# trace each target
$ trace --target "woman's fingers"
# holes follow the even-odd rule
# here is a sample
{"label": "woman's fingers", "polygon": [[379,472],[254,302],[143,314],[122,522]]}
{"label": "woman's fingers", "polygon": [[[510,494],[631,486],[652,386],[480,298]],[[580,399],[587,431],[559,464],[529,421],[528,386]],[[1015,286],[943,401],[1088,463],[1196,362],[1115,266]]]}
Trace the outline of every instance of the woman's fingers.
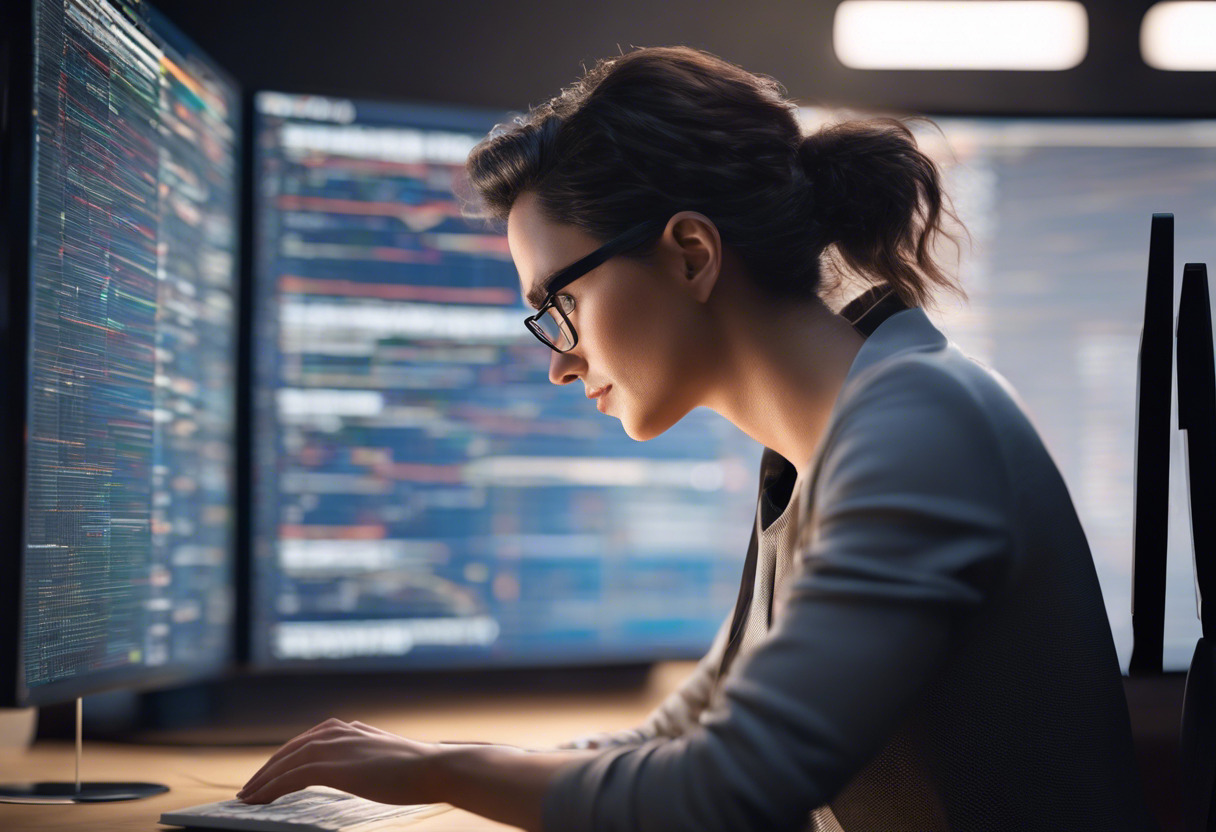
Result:
{"label": "woman's fingers", "polygon": [[298,746],[291,751],[266,764],[255,776],[251,778],[237,795],[238,798],[245,799],[271,781],[285,772],[306,766],[312,762],[312,755],[320,753],[341,739],[323,739],[317,737]]}
{"label": "woman's fingers", "polygon": [[[426,744],[409,740],[387,731],[359,722],[346,723],[332,718],[297,736],[276,751],[237,794],[237,798],[247,803],[267,803],[284,794],[310,785],[321,784],[343,788],[338,784],[315,778],[319,776],[338,776],[363,759],[383,754],[383,749],[403,749],[415,756],[425,753]],[[311,772],[312,779],[304,784],[294,772]]]}
{"label": "woman's fingers", "polygon": [[428,779],[421,776],[419,766],[438,749],[434,744],[416,742],[361,723],[337,725],[331,722],[293,740],[294,748],[285,747],[254,776],[235,797],[249,804],[268,803],[289,792],[315,785],[325,785],[380,802],[391,803],[425,802]]}
{"label": "woman's fingers", "polygon": [[372,732],[378,734],[391,737],[397,737],[400,736],[380,728],[366,724],[360,721],[355,721],[350,723],[351,726]]}
{"label": "woman's fingers", "polygon": [[268,759],[246,782],[246,787],[262,774],[271,766],[288,754],[315,738],[323,731],[336,728],[346,724],[334,717],[317,725],[298,735],[283,745],[273,754]]}
{"label": "woman's fingers", "polygon": [[309,763],[288,770],[270,779],[242,799],[244,803],[255,804],[269,803],[283,795],[300,790],[312,785],[325,784],[324,763]]}

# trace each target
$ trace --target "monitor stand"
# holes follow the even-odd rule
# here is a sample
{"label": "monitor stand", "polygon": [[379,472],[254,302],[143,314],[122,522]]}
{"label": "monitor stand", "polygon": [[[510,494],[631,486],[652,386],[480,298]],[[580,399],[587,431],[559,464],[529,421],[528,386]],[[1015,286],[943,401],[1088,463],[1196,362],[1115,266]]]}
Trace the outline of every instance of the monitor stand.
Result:
{"label": "monitor stand", "polygon": [[169,791],[168,787],[162,784],[118,782],[80,782],[80,763],[82,751],[82,698],[76,698],[76,782],[41,782],[0,784],[0,803],[52,804],[106,802],[140,799]]}

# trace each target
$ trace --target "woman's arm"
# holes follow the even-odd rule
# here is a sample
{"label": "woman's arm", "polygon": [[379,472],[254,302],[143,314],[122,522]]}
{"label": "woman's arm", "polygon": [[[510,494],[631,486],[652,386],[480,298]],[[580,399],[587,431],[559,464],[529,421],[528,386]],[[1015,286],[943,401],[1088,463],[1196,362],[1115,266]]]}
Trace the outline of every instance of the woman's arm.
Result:
{"label": "woman's arm", "polygon": [[715,683],[733,615],[733,611],[723,622],[711,646],[692,673],[637,728],[585,736],[558,747],[557,751],[516,753],[501,746],[473,745],[446,747],[432,758],[429,764],[436,799],[489,818],[535,832],[541,832],[541,810],[548,785],[559,770],[571,763],[597,756],[607,748],[624,745],[637,745],[660,736],[675,737],[696,725],[700,714],[707,706]]}
{"label": "woman's arm", "polygon": [[567,765],[603,754],[601,750],[567,750],[552,752],[517,752],[498,746],[475,746],[443,747],[429,759],[428,791],[434,795],[434,801],[447,803],[488,818],[533,832],[541,832],[543,802],[549,783],[559,770]]}
{"label": "woman's arm", "polygon": [[585,735],[559,745],[558,749],[602,749],[624,745],[637,745],[660,736],[669,737],[679,736],[698,724],[701,713],[707,708],[716,683],[733,616],[733,610],[726,617],[707,652],[690,675],[649,714],[639,726],[629,729]]}
{"label": "woman's arm", "polygon": [[332,717],[287,742],[250,778],[236,797],[249,804],[269,804],[283,795],[315,785],[330,786],[370,800],[391,804],[446,803],[531,830],[540,830],[543,803],[549,781],[562,767],[606,752],[600,751],[534,751],[510,745],[471,743],[436,743],[415,741],[357,721],[348,723]]}
{"label": "woman's arm", "polygon": [[712,644],[693,672],[637,728],[586,736],[564,744],[557,751],[516,753],[501,746],[473,745],[442,749],[429,762],[436,799],[503,823],[511,824],[530,831],[541,832],[543,799],[549,784],[559,770],[571,763],[597,756],[608,747],[638,744],[662,736],[677,736],[696,724],[700,713],[707,707],[718,672],[734,611],[723,622]]}

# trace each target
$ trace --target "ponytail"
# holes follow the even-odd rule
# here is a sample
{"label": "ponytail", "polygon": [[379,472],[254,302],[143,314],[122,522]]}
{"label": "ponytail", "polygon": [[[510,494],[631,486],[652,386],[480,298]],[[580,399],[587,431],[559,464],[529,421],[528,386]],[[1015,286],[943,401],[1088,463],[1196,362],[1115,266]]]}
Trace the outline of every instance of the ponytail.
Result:
{"label": "ponytail", "polygon": [[825,247],[829,247],[848,270],[856,274],[881,276],[905,305],[928,306],[934,285],[965,298],[965,291],[934,261],[933,250],[938,234],[948,236],[942,226],[944,216],[959,221],[945,200],[936,163],[918,148],[911,130],[895,117],[845,121],[824,128],[802,140],[797,153],[809,185],[809,214]]}

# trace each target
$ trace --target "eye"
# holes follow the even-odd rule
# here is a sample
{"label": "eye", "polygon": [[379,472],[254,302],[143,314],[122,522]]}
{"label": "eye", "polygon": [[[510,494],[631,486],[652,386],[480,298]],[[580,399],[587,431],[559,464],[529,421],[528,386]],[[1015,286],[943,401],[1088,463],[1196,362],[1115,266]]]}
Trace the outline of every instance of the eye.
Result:
{"label": "eye", "polygon": [[556,296],[555,300],[557,305],[560,307],[563,312],[568,313],[573,312],[575,307],[575,302],[573,297],[567,294],[561,294]]}

